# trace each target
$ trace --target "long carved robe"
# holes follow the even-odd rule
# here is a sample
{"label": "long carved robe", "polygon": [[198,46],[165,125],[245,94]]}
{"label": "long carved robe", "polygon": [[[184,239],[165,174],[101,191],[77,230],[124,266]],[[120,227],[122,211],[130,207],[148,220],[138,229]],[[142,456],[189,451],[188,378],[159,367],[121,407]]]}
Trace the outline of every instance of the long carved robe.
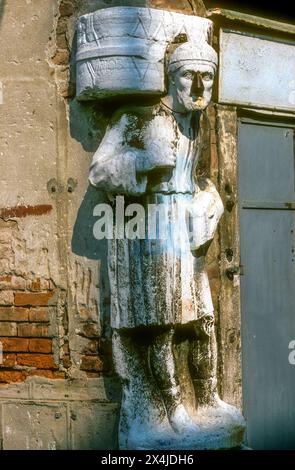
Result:
{"label": "long carved robe", "polygon": [[[213,315],[213,308],[207,275],[204,269],[204,256],[194,256],[207,242],[213,238],[216,227],[223,210],[222,203],[212,183],[203,191],[197,186],[194,176],[197,159],[197,121],[191,116],[177,116],[161,106],[121,110],[109,125],[104,138],[94,157],[90,173],[90,183],[112,195],[125,195],[127,204],[136,203],[143,205],[146,215],[150,204],[160,204],[166,215],[165,223],[161,225],[161,239],[114,239],[109,241],[108,264],[111,292],[111,326],[116,329],[151,326],[185,324],[207,315]],[[136,174],[136,158],[153,158],[157,160],[155,170],[145,174]],[[172,153],[175,157],[175,167],[165,167],[165,161]],[[193,222],[193,237],[188,238],[189,222]]]}

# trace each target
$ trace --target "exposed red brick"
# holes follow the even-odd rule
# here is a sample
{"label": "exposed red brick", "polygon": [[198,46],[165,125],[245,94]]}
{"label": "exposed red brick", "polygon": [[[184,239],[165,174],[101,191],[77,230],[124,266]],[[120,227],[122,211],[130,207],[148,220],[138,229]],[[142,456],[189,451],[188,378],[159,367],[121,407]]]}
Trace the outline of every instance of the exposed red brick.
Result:
{"label": "exposed red brick", "polygon": [[102,371],[104,367],[103,368],[103,363],[100,358],[93,356],[84,356],[82,357],[81,370],[90,371]]}
{"label": "exposed red brick", "polygon": [[56,44],[59,49],[66,49],[68,46],[67,35],[65,33],[61,33],[56,35]]}
{"label": "exposed red brick", "polygon": [[49,322],[50,318],[49,312],[47,310],[43,309],[31,309],[29,312],[29,321],[34,322]]}
{"label": "exposed red brick", "polygon": [[53,209],[52,205],[47,205],[43,204],[45,205],[37,205],[33,206],[27,205],[21,205],[13,207],[0,209],[0,217],[5,218],[21,218],[29,216],[38,216],[43,215],[49,213]]}
{"label": "exposed red brick", "polygon": [[0,337],[15,336],[17,336],[17,332],[18,328],[17,327],[17,323],[13,322],[0,322]]}
{"label": "exposed red brick", "polygon": [[59,18],[59,20],[56,29],[56,34],[59,35],[63,33],[67,33],[67,22],[65,18]]}
{"label": "exposed red brick", "polygon": [[18,338],[1,338],[2,347],[4,352],[27,352],[28,350],[29,345],[29,341],[28,339]]}
{"label": "exposed red brick", "polygon": [[35,278],[37,279],[27,281],[27,289],[33,291],[37,291],[52,290],[53,288],[52,282],[50,280],[41,278]]}
{"label": "exposed red brick", "polygon": [[62,0],[60,5],[59,10],[60,16],[69,16],[73,14],[74,10],[74,6],[72,1]]}
{"label": "exposed red brick", "polygon": [[23,277],[17,276],[7,275],[3,275],[5,276],[0,276],[0,289],[7,289],[20,290],[24,290],[26,287],[26,282],[27,282]]}
{"label": "exposed red brick", "polygon": [[[24,337],[38,337],[36,338],[43,337],[50,337],[49,330],[48,326],[44,324],[40,323],[19,323],[17,326],[17,336]],[[1,327],[1,322],[0,324],[0,329]],[[8,336],[10,335],[5,335]]]}
{"label": "exposed red brick", "polygon": [[67,341],[63,346],[62,348],[65,355],[69,355],[69,345]]}
{"label": "exposed red brick", "polygon": [[15,293],[14,302],[15,306],[46,306],[53,295],[53,292],[47,292],[49,291],[45,292],[41,292],[43,293],[36,292],[36,293],[28,292],[22,293],[24,292]]}
{"label": "exposed red brick", "polygon": [[86,372],[87,377],[90,378],[97,378],[101,376],[101,373],[97,372]]}
{"label": "exposed red brick", "polygon": [[83,335],[89,338],[96,338],[100,336],[100,333],[96,324],[94,323],[87,323],[83,325],[82,331]]}
{"label": "exposed red brick", "polygon": [[16,364],[16,354],[3,354],[3,357],[1,362],[0,363],[0,368],[13,368]]}
{"label": "exposed red brick", "polygon": [[10,275],[6,275],[4,276],[0,276],[0,288],[3,289],[7,286],[10,286],[11,282],[11,280],[12,276]]}
{"label": "exposed red brick", "polygon": [[27,321],[28,319],[28,311],[26,308],[18,307],[0,307],[0,321],[17,321],[15,322],[22,321]]}
{"label": "exposed red brick", "polygon": [[0,383],[4,383],[19,382],[23,381],[26,379],[26,375],[24,372],[20,371],[8,371],[0,370]]}
{"label": "exposed red brick", "polygon": [[65,355],[64,357],[63,355],[62,362],[63,366],[66,368],[72,367],[71,366],[71,362],[70,357],[69,355]]}
{"label": "exposed red brick", "polygon": [[87,321],[91,320],[92,316],[91,317],[92,313],[90,309],[84,306],[79,305],[78,310],[78,314],[83,321]]}
{"label": "exposed red brick", "polygon": [[83,350],[83,354],[87,355],[91,355],[99,353],[98,352],[98,341],[96,340],[88,340],[88,342],[87,346],[85,346]]}
{"label": "exposed red brick", "polygon": [[39,277],[38,279],[36,279],[32,281],[31,282],[29,288],[33,289],[31,290],[40,291],[41,289],[41,282]]}
{"label": "exposed red brick", "polygon": [[67,65],[69,62],[69,51],[66,49],[57,49],[56,53],[55,54],[52,58],[52,61],[55,63],[53,64],[62,65]]}
{"label": "exposed red brick", "polygon": [[65,377],[65,373],[61,371],[52,371],[53,378],[52,376],[52,378],[56,379],[60,378],[64,378]]}
{"label": "exposed red brick", "polygon": [[52,340],[50,339],[30,339],[29,341],[28,348],[30,352],[48,354],[48,353],[52,353]]}
{"label": "exposed red brick", "polygon": [[39,369],[53,369],[57,368],[52,355],[36,354],[17,354],[17,364],[19,365],[31,367],[35,367]]}

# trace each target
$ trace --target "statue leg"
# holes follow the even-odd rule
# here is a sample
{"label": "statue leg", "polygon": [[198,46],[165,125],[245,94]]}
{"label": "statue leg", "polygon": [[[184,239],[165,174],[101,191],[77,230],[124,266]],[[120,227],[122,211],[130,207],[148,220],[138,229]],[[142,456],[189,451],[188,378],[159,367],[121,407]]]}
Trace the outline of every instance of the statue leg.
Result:
{"label": "statue leg", "polygon": [[115,369],[120,379],[122,388],[122,395],[120,411],[119,430],[119,449],[131,449],[156,448],[163,437],[163,432],[171,431],[170,425],[167,415],[162,396],[157,383],[151,371],[149,360],[149,344],[153,336],[148,328],[142,332],[115,330],[113,332],[113,356]]}
{"label": "statue leg", "polygon": [[196,400],[199,406],[217,406],[219,403],[219,399],[217,389],[217,351],[216,338],[214,328],[214,316],[208,316],[202,318],[195,323],[196,338],[191,342],[189,354],[189,365],[195,392]]}
{"label": "statue leg", "polygon": [[183,433],[184,432],[196,432],[199,428],[193,421],[188,414],[182,402],[181,393],[176,368],[175,360],[173,352],[173,339],[174,331],[172,328],[155,336],[150,348],[150,363],[153,374],[161,393],[165,406],[169,421],[175,432]]}

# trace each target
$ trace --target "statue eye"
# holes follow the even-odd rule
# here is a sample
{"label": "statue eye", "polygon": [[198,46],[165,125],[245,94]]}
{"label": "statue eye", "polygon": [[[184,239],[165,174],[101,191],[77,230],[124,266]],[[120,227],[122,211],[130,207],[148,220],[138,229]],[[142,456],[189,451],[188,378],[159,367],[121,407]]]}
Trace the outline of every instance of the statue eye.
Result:
{"label": "statue eye", "polygon": [[202,79],[205,80],[210,81],[208,80],[213,80],[213,74],[209,72],[204,72],[202,75]]}
{"label": "statue eye", "polygon": [[193,80],[193,76],[192,72],[190,72],[188,71],[184,73],[183,77],[184,77],[188,79]]}

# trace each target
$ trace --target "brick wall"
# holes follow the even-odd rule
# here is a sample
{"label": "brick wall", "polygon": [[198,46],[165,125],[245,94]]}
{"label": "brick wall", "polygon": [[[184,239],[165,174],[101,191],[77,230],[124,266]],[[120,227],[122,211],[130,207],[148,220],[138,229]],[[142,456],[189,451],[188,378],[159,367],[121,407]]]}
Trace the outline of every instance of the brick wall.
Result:
{"label": "brick wall", "polygon": [[[0,358],[0,383],[6,383],[23,381],[28,377],[33,375],[46,377],[51,379],[58,378],[66,378],[72,365],[66,329],[63,330],[64,336],[60,339],[56,320],[58,316],[58,306],[60,298],[60,292],[53,284],[51,280],[37,278],[32,280],[23,277],[10,274],[1,274],[0,279],[0,344],[3,354]],[[82,329],[76,332],[83,340],[79,364],[79,369],[85,372],[88,377],[99,377],[102,372],[109,372],[111,368],[111,359],[110,342],[102,340],[94,322],[86,319],[82,324]],[[105,360],[101,360],[103,355]]]}
{"label": "brick wall", "polygon": [[54,332],[50,321],[56,314],[56,290],[50,281],[38,278],[33,280],[26,279],[20,276],[6,274],[0,276],[0,339],[2,346],[3,355],[0,366],[0,383],[16,382],[25,380],[28,376],[37,375],[52,378],[63,378],[65,373],[59,369],[58,358],[54,358],[53,349],[53,340]]}
{"label": "brick wall", "polygon": [[[40,376],[53,379],[80,377],[98,378],[104,373],[111,373],[112,369],[111,358],[110,341],[101,339],[97,302],[97,287],[93,293],[94,301],[90,301],[88,281],[83,270],[79,268],[74,271],[73,295],[50,278],[36,276],[37,264],[41,254],[33,252],[28,256],[29,251],[25,238],[31,234],[22,231],[22,223],[26,228],[28,221],[24,221],[14,210],[14,219],[0,218],[0,381],[0,385],[24,381],[31,376]],[[30,214],[31,224],[35,219],[39,221],[40,215]],[[31,270],[27,270],[29,258],[33,258]],[[72,321],[72,331],[69,331],[69,325]],[[11,212],[11,208],[4,209]],[[71,317],[69,322],[69,311]]]}
{"label": "brick wall", "polygon": [[[71,365],[70,352],[68,342],[64,340],[61,348],[59,346],[59,340],[55,325],[57,316],[58,292],[50,280],[38,279],[27,281],[24,277],[4,274],[0,276],[0,345],[2,349],[3,355],[0,359],[0,383],[18,382],[24,380],[28,377],[34,375],[52,378],[65,378]],[[109,346],[108,342],[101,341],[99,333],[95,328],[93,323],[85,321],[83,325],[83,330],[77,333],[84,339],[84,346],[81,352],[80,370],[85,372],[88,377],[99,377],[101,372],[108,372],[111,366]],[[105,361],[102,360],[102,352],[105,356]]]}

